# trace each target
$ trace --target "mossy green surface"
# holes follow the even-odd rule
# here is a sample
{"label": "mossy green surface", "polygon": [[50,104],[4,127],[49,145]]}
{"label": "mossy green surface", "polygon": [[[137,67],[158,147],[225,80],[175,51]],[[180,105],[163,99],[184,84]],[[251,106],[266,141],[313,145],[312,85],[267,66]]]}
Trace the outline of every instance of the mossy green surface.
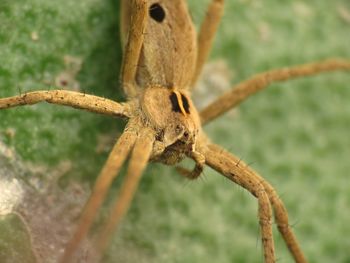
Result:
{"label": "mossy green surface", "polygon": [[[274,85],[241,105],[235,117],[227,115],[207,126],[206,131],[214,141],[233,152],[247,162],[274,186],[287,206],[294,229],[310,262],[350,262],[350,230],[350,165],[349,161],[350,151],[350,73],[331,73]],[[252,196],[209,169],[205,171],[204,179],[189,183],[177,174],[173,168],[152,164],[146,172],[132,207],[109,251],[106,262],[178,262],[184,263],[207,262],[263,262],[257,215],[257,202]],[[82,91],[118,100],[122,99],[118,82],[121,54],[119,39],[119,2],[110,0],[49,1],[41,0],[1,0],[0,8],[0,98],[33,90],[49,89],[56,76],[66,68],[62,58],[66,55],[82,58],[83,66],[77,77]],[[234,83],[260,71],[332,57],[350,58],[350,21],[345,17],[350,8],[347,0],[280,1],[226,0],[225,13],[210,59],[225,59],[235,75]],[[0,138],[15,149],[22,158],[28,162],[53,166],[63,160],[74,160],[75,164],[68,177],[92,182],[106,158],[106,154],[96,154],[97,137],[106,134],[120,134],[123,121],[53,105],[40,104],[33,106],[0,111]],[[277,257],[281,262],[293,262],[280,236],[275,230]],[[199,22],[209,0],[188,0],[195,20]],[[8,128],[16,130],[13,139],[5,134]],[[38,40],[32,40],[32,32],[37,32]],[[118,190],[118,181],[113,192]]]}
{"label": "mossy green surface", "polygon": [[31,239],[22,218],[15,214],[10,214],[5,216],[0,216],[0,231],[1,235],[0,242],[0,261],[4,263],[18,262],[35,263],[35,257],[32,250],[31,243]]}

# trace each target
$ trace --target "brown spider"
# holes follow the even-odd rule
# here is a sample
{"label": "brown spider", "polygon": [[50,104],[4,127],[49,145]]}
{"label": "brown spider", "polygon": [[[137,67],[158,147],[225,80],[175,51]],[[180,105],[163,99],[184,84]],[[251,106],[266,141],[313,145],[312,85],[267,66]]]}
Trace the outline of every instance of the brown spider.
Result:
{"label": "brown spider", "polygon": [[76,231],[67,246],[61,262],[71,261],[80,244],[87,234],[112,182],[129,154],[131,155],[126,178],[111,214],[98,239],[98,250],[103,252],[109,242],[112,233],[128,209],[142,174],[148,162],[154,161],[174,166],[187,156],[195,161],[195,168],[191,171],[178,167],[179,172],[190,179],[195,179],[200,175],[205,165],[209,166],[248,191],[258,200],[258,211],[265,262],[275,262],[274,242],[272,232],[272,216],[274,216],[278,229],[296,262],[307,262],[290,227],[286,209],[273,187],[242,161],[219,146],[211,142],[203,132],[202,126],[236,106],[249,97],[274,82],[336,70],[350,70],[350,61],[334,59],[261,73],[239,84],[198,113],[190,98],[190,91],[197,79],[208,56],[215,33],[223,11],[223,0],[212,0],[197,38],[185,1],[181,0],[121,0],[121,17],[122,39],[124,46],[124,56],[121,76],[123,88],[127,98],[126,103],[119,103],[103,98],[72,91],[60,90],[29,92],[23,95],[0,99],[0,110],[17,106],[34,104],[42,101],[86,110],[110,116],[129,119],[127,126],[115,145],[97,179],[92,194],[83,211]]}

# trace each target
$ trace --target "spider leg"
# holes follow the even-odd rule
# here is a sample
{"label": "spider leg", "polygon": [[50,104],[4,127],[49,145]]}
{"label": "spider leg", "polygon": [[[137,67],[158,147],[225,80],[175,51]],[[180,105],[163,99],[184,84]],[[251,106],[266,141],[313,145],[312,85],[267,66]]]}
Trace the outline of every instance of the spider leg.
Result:
{"label": "spider leg", "polygon": [[[274,215],[277,227],[285,242],[290,252],[294,258],[295,262],[302,263],[308,262],[307,261],[290,226],[288,217],[288,213],[286,208],[282,201],[272,186],[265,180],[260,176],[253,171],[247,166],[244,167],[249,170],[252,175],[257,178],[264,187],[269,197],[272,206],[274,211]],[[243,165],[245,163],[241,162]]]}
{"label": "spider leg", "polygon": [[260,226],[261,228],[262,242],[264,253],[265,262],[268,263],[276,262],[275,257],[274,244],[272,232],[272,211],[269,198],[265,188],[259,181],[246,170],[237,165],[235,161],[230,154],[217,145],[209,144],[205,154],[206,164],[226,177],[241,186],[247,190],[258,199],[258,213]]}
{"label": "spider leg", "polygon": [[131,5],[132,1],[128,0],[120,0],[120,25],[121,41],[123,50],[124,50],[126,42],[128,35],[128,33],[130,26],[131,9]]}
{"label": "spider leg", "polygon": [[324,61],[301,65],[282,69],[278,69],[269,71],[255,75],[249,79],[241,82],[235,86],[229,91],[224,94],[217,99],[200,112],[201,122],[205,124],[216,118],[242,102],[252,95],[263,89],[273,82],[280,82],[295,78],[314,75],[326,72],[341,70],[350,70],[350,60],[336,59],[330,59]]}
{"label": "spider leg", "polygon": [[283,203],[272,186],[265,180],[254,171],[247,166],[243,161],[218,146],[213,144],[209,144],[208,147],[209,150],[206,155],[207,159],[210,155],[211,157],[207,160],[207,164],[216,170],[224,174],[229,179],[234,181],[234,179],[225,174],[228,173],[229,169],[234,168],[248,175],[247,178],[253,179],[256,182],[260,183],[264,188],[273,208],[275,217],[276,223],[281,234],[284,239],[289,250],[294,258],[295,262],[302,263],[307,262],[303,253],[300,248],[297,240],[289,224],[288,219],[288,214],[286,209]]}
{"label": "spider leg", "polygon": [[147,164],[152,152],[153,144],[155,139],[153,130],[144,128],[137,139],[131,156],[130,162],[127,173],[126,178],[121,188],[120,193],[116,202],[114,206],[111,210],[112,212],[106,224],[103,229],[98,238],[98,250],[101,254],[106,248],[113,234],[113,230],[117,228],[121,220],[126,213],[129,208],[136,191],[143,172]]}
{"label": "spider leg", "polygon": [[97,179],[90,197],[82,212],[78,226],[73,236],[66,246],[66,249],[63,256],[60,261],[62,263],[70,262],[80,243],[86,236],[93,222],[93,220],[105,197],[109,188],[132,148],[136,140],[137,136],[134,127],[132,127],[132,120],[131,120],[123,133],[120,137],[110,153],[108,158]]}
{"label": "spider leg", "polygon": [[194,166],[193,170],[189,170],[180,166],[177,166],[176,169],[181,175],[191,180],[197,179],[201,174],[203,171],[205,163],[205,159],[204,155],[199,152],[195,151],[189,154],[189,157],[193,159],[195,162],[195,168]]}
{"label": "spider leg", "polygon": [[202,24],[200,30],[198,37],[198,49],[196,65],[195,73],[194,73],[191,85],[193,88],[197,80],[207,59],[208,58],[217,29],[223,13],[224,0],[212,0],[212,1],[208,8],[206,15]]}
{"label": "spider leg", "polygon": [[[144,31],[146,24],[148,16],[148,1],[144,0],[132,0],[132,9],[130,21],[129,26],[128,38],[125,49],[121,72],[121,77],[125,94],[129,97],[135,97],[137,94],[135,79],[137,68],[138,63],[140,56],[142,46],[144,37]],[[122,2],[122,7],[125,7]]]}
{"label": "spider leg", "polygon": [[62,105],[85,110],[106,115],[122,117],[131,117],[130,109],[128,104],[121,104],[111,100],[100,97],[77,92],[64,90],[53,90],[51,91],[38,91],[30,92],[17,96],[10,97],[6,98],[0,98],[0,109],[5,109],[18,106],[26,105],[30,105],[45,101],[49,103]]}

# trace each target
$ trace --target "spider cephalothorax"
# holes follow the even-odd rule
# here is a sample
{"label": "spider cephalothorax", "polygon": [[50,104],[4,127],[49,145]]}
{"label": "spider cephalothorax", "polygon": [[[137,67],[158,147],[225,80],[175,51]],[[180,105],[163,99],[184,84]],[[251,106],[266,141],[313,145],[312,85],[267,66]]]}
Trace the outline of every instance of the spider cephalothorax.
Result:
{"label": "spider cephalothorax", "polygon": [[141,113],[143,117],[145,125],[149,125],[154,130],[156,135],[156,139],[153,150],[152,159],[167,164],[175,164],[182,160],[186,155],[190,157],[192,152],[195,152],[196,142],[199,135],[200,127],[200,122],[198,113],[192,102],[185,91],[181,91],[173,89],[168,89],[160,87],[148,87],[142,92],[140,101]]}

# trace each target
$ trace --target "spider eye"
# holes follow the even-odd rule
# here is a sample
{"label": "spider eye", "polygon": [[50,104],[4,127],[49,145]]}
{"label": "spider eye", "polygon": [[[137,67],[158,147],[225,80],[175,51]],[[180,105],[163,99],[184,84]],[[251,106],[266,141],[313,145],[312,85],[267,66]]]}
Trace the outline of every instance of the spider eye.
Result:
{"label": "spider eye", "polygon": [[156,3],[152,5],[151,6],[149,9],[149,13],[150,17],[154,19],[156,21],[160,23],[165,19],[165,12],[161,5],[157,3]]}
{"label": "spider eye", "polygon": [[162,130],[158,133],[156,135],[156,140],[159,141],[163,141],[164,139],[164,131],[165,133],[164,129]]}
{"label": "spider eye", "polygon": [[179,125],[178,124],[175,128],[175,130],[176,134],[180,134],[182,131],[183,130],[181,126]]}

